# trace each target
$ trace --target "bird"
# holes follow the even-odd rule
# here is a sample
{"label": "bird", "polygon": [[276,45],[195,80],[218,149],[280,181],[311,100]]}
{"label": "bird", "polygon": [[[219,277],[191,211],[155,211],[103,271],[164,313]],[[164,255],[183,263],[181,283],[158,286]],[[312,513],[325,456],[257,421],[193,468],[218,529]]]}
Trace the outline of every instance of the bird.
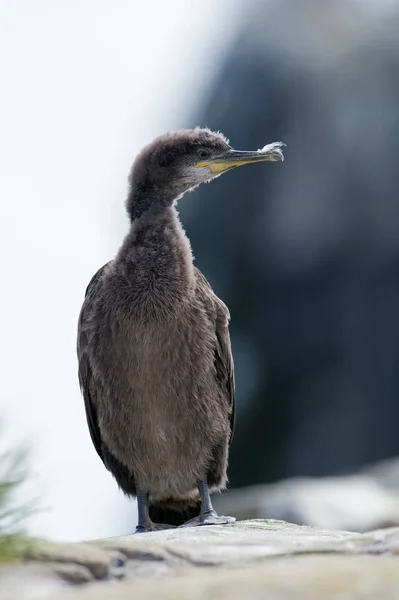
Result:
{"label": "bird", "polygon": [[218,515],[212,506],[211,493],[226,489],[228,454],[235,424],[235,391],[234,368],[229,329],[229,310],[194,263],[189,240],[184,231],[178,215],[176,203],[184,194],[230,170],[249,163],[284,160],[281,142],[276,142],[256,151],[235,151],[222,133],[198,127],[165,133],[139,151],[129,174],[126,207],[130,227],[115,257],[97,271],[88,284],[78,321],[77,342],[78,374],[89,432],[94,448],[124,494],[137,500],[137,533],[150,532],[171,527],[231,524],[236,518]]}

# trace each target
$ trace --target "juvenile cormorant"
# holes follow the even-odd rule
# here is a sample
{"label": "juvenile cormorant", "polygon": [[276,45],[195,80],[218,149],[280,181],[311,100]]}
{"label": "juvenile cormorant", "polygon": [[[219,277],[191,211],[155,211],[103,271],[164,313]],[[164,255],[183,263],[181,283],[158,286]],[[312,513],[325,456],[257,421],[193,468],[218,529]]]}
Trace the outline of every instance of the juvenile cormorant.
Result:
{"label": "juvenile cormorant", "polygon": [[[222,134],[198,128],[162,135],[143,149],[134,161],[129,180],[129,190],[126,204],[131,226],[116,256],[96,273],[89,283],[79,319],[77,349],[79,365],[79,380],[84,400],[89,431],[96,451],[125,494],[138,497],[138,532],[182,524],[201,525],[232,523],[235,518],[218,516],[211,505],[210,492],[225,488],[228,451],[234,424],[234,372],[228,328],[229,311],[194,264],[189,241],[182,228],[175,206],[176,202],[184,193],[230,169],[253,162],[283,160],[282,143],[276,143],[254,152],[234,151]],[[164,525],[153,523],[162,520]]]}

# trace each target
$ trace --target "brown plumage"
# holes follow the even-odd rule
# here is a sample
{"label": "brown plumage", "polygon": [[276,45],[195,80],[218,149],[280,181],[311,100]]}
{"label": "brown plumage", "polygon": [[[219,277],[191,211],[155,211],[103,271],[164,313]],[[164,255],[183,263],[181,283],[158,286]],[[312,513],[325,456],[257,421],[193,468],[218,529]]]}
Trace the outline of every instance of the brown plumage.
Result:
{"label": "brown plumage", "polygon": [[206,279],[194,265],[190,245],[179,220],[175,203],[185,192],[233,167],[262,160],[282,160],[281,144],[272,145],[263,152],[244,153],[232,150],[224,136],[204,128],[165,134],[141,151],[132,168],[127,206],[131,227],[116,257],[99,270],[90,281],[79,319],[78,340],[79,379],[84,399],[90,434],[97,452],[124,492],[138,498],[139,520],[137,531],[155,529],[154,520],[163,520],[165,525],[180,525],[189,517],[191,525],[233,522],[232,517],[218,517],[212,507],[208,492],[225,488],[228,450],[234,426],[234,371],[228,330],[229,312],[224,303],[215,295]]}

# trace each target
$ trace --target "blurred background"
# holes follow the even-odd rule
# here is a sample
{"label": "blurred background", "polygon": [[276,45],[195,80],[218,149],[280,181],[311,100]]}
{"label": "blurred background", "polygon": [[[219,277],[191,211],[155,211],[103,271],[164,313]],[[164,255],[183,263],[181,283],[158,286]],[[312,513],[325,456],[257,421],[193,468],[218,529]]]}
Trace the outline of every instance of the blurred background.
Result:
{"label": "blurred background", "polygon": [[278,139],[287,143],[285,163],[236,170],[184,198],[179,207],[198,265],[230,309],[237,392],[237,428],[232,446],[229,474],[231,491],[217,499],[221,510],[232,511],[238,517],[275,517],[318,526],[360,530],[399,522],[399,316],[399,44],[399,0],[169,0],[132,0],[0,1],[0,162],[0,248],[2,260],[0,361],[3,369],[0,396],[1,441],[4,449],[28,444],[30,477],[20,493],[21,499],[39,495],[43,510],[29,519],[28,532],[56,539],[75,540],[131,533],[135,525],[135,507],[124,498],[92,448],[77,380],[76,324],[86,285],[95,271],[115,254],[129,225],[124,213],[127,173],[137,151],[165,130],[200,125],[223,131],[237,149],[255,149]]}

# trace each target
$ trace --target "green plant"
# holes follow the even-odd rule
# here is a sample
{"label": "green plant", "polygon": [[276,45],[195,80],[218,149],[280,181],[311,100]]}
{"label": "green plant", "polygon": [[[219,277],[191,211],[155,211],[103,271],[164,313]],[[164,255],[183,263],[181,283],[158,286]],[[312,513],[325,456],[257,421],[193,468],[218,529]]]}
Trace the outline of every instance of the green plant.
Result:
{"label": "green plant", "polygon": [[0,456],[0,561],[11,559],[17,554],[17,543],[24,531],[24,525],[29,515],[36,511],[36,502],[22,503],[17,501],[18,492],[27,476],[26,460],[27,456],[26,450],[4,452]]}

